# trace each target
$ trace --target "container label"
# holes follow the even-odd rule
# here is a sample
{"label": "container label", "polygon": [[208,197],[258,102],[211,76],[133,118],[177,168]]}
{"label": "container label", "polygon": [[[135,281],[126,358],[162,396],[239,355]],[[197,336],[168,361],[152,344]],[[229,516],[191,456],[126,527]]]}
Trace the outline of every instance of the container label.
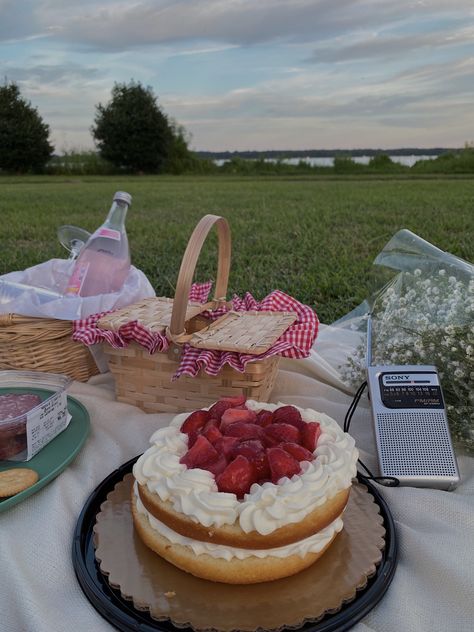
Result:
{"label": "container label", "polygon": [[89,262],[78,262],[75,267],[71,276],[68,283],[68,286],[65,293],[71,295],[79,295],[85,280],[90,264]]}
{"label": "container label", "polygon": [[121,237],[121,235],[120,231],[112,229],[106,228],[99,228],[94,234],[94,236],[103,237],[104,237],[118,241],[120,241]]}
{"label": "container label", "polygon": [[71,418],[67,408],[67,396],[64,391],[55,394],[40,404],[26,415],[27,455],[26,460],[29,460],[69,425]]}

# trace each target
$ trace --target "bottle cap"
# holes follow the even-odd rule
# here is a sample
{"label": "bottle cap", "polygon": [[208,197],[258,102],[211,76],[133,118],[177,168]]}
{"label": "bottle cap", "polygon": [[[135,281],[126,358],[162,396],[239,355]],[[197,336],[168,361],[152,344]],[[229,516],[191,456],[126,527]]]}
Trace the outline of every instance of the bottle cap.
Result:
{"label": "bottle cap", "polygon": [[113,201],[122,201],[126,202],[129,206],[131,205],[132,197],[130,194],[123,191],[118,191],[114,194]]}

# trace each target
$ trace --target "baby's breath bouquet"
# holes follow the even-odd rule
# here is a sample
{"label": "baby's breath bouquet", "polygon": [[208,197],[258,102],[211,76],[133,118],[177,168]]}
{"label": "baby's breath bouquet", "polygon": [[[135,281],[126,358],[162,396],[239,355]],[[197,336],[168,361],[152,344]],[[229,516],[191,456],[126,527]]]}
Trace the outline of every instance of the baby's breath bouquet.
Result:
{"label": "baby's breath bouquet", "polygon": [[[369,303],[372,314],[372,364],[431,364],[437,367],[440,376],[453,441],[459,446],[470,452],[474,452],[474,266],[441,251],[406,231],[402,231],[406,240],[410,236],[412,249],[409,257],[406,249],[400,247],[400,234],[395,241],[399,250],[396,256],[393,248],[386,248],[375,261],[384,265],[390,262],[393,270],[395,260],[400,271],[373,298]],[[366,378],[365,344],[361,344],[341,369],[343,379],[354,388]],[[367,315],[351,320],[353,326],[356,321],[358,329],[363,330]],[[413,246],[416,246],[417,256],[413,257]]]}

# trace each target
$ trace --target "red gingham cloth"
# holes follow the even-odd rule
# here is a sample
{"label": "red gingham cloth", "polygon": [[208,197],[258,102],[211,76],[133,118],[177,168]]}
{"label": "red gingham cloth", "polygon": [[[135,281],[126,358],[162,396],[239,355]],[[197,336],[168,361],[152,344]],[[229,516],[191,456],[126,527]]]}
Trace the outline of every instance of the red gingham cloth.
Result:
{"label": "red gingham cloth", "polygon": [[[108,311],[94,314],[86,318],[73,321],[73,340],[80,342],[88,346],[105,341],[115,348],[125,348],[130,342],[134,341],[147,349],[150,354],[161,351],[165,352],[169,347],[169,342],[165,335],[151,331],[136,321],[131,321],[123,325],[116,331],[101,329],[97,326],[98,321],[105,315],[112,312]],[[212,282],[208,282],[203,284],[193,284],[189,294],[189,300],[204,303],[212,287]]]}
{"label": "red gingham cloth", "polygon": [[[224,351],[196,349],[189,344],[184,344],[180,364],[173,378],[177,378],[184,374],[194,376],[202,369],[209,375],[216,376],[226,363],[239,372],[244,372],[247,362],[259,360],[275,355],[292,358],[304,358],[308,356],[318,332],[319,321],[314,311],[283,292],[276,290],[259,302],[249,292],[242,298],[234,296],[232,300],[232,309],[236,311],[291,311],[296,313],[297,319],[280,337],[272,347],[263,354],[257,355]],[[102,330],[97,327],[97,322],[103,314],[95,314],[86,319],[73,322],[73,339],[89,345],[105,340],[115,348],[126,347],[131,340],[135,341],[147,349],[150,353],[166,351],[170,345],[165,335],[150,331],[136,321],[132,321],[124,325],[116,332]],[[193,284],[188,299],[205,303],[213,283],[204,284]],[[203,312],[204,315],[214,319],[225,313],[226,308],[221,308],[213,313]]]}

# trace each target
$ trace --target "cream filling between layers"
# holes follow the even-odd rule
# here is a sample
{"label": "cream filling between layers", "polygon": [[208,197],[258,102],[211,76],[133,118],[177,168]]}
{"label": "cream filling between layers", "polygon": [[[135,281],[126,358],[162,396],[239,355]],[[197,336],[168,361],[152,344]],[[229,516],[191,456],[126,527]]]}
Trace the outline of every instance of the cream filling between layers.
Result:
{"label": "cream filling between layers", "polygon": [[[189,469],[178,461],[187,451],[187,435],[180,432],[180,427],[190,413],[184,413],[176,416],[168,427],[156,431],[150,439],[151,446],[137,461],[133,469],[136,480],[147,487],[151,493],[156,493],[162,501],[169,501],[176,511],[205,526],[220,526],[237,522],[245,533],[256,531],[265,536],[279,528],[302,520],[310,513],[340,491],[349,487],[356,472],[358,454],[353,438],[342,430],[335,420],[322,413],[297,407],[306,422],[320,422],[321,432],[312,462],[301,462],[301,473],[290,478],[284,477],[275,484],[267,482],[262,485],[254,484],[241,502],[235,494],[219,492],[214,477],[210,472],[197,468]],[[272,411],[284,404],[264,404],[248,400],[247,407],[254,410],[264,409]]]}
{"label": "cream filling between layers", "polygon": [[133,489],[138,513],[146,516],[152,529],[168,540],[173,544],[178,544],[190,548],[195,555],[207,554],[213,558],[230,561],[234,558],[241,560],[251,557],[264,558],[268,557],[285,558],[295,554],[302,558],[308,554],[320,552],[343,527],[343,522],[340,516],[324,529],[314,535],[289,545],[268,549],[245,549],[200,541],[179,534],[157,519],[145,508],[139,496],[136,482]]}

